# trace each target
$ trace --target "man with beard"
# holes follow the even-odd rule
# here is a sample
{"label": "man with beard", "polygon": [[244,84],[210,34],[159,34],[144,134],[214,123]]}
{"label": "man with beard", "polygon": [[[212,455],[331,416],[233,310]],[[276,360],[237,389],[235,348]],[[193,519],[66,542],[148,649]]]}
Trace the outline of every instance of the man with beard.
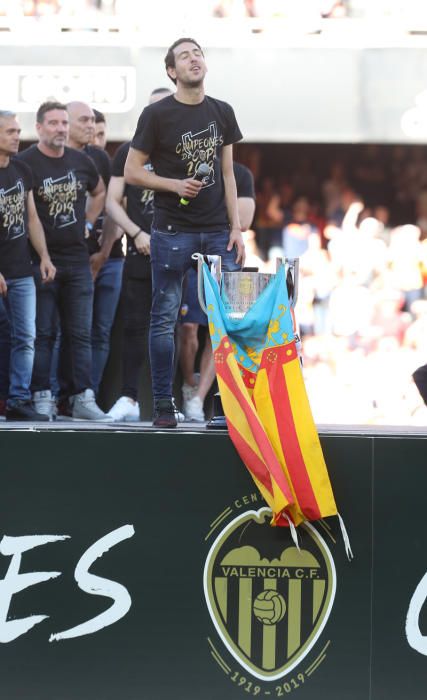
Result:
{"label": "man with beard", "polygon": [[[242,139],[231,105],[205,95],[204,80],[207,70],[203,52],[199,44],[193,39],[181,38],[170,47],[165,58],[166,72],[177,88],[176,93],[144,109],[138,122],[125,167],[125,178],[128,183],[154,190],[154,218],[150,243],[153,281],[153,296],[150,331],[150,356],[154,402],[154,427],[174,428],[177,424],[172,397],[174,357],[174,330],[181,302],[183,277],[191,265],[193,252],[222,256],[223,270],[238,270],[244,261],[244,247],[238,212],[236,186],[233,170],[232,144]],[[208,174],[198,180],[198,170],[203,165],[208,167]],[[153,165],[153,171],[144,168],[148,161]]]}
{"label": "man with beard", "polygon": [[[93,162],[87,155],[66,146],[69,128],[69,120],[66,106],[56,102],[45,102],[37,111],[36,125],[39,141],[18,155],[30,167],[33,176],[35,205],[45,232],[48,250],[57,271],[54,282],[43,285],[39,274],[35,274],[37,294],[37,326],[36,349],[32,381],[33,399],[38,411],[54,419],[56,408],[51,392],[50,374],[53,347],[57,332],[59,318],[62,336],[66,340],[67,356],[61,357],[59,370],[61,398],[64,402],[69,401],[72,417],[76,419],[103,421],[109,419],[96,404],[92,386],[91,367],[92,363],[91,338],[93,296],[93,283],[85,237],[87,223],[93,226],[102,209],[105,197],[105,188]],[[66,365],[62,371],[61,362]]]}

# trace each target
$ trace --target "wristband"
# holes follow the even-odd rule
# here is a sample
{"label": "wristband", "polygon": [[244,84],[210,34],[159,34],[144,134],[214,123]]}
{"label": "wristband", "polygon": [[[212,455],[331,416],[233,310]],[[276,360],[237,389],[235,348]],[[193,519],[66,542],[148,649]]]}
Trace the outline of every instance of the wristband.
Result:
{"label": "wristband", "polygon": [[85,225],[88,231],[90,232],[92,231],[94,227],[93,225],[90,221],[86,221]]}
{"label": "wristband", "polygon": [[136,240],[136,238],[140,235],[138,234],[142,233],[142,229],[140,228],[137,233],[133,236],[131,236],[132,240]]}

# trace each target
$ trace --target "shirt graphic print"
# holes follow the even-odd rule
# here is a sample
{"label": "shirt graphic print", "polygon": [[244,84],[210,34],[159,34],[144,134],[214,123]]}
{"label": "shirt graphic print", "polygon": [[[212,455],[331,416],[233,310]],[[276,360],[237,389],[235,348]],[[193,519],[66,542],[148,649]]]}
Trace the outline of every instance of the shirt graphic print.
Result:
{"label": "shirt graphic print", "polygon": [[214,167],[217,156],[217,147],[223,145],[223,136],[218,136],[218,129],[216,121],[211,121],[205,129],[193,134],[190,130],[183,134],[176,148],[176,153],[186,164],[187,177],[193,177],[202,163],[206,163],[210,167],[210,172],[209,176],[205,176],[202,181],[204,188],[215,184],[215,172]]}
{"label": "shirt graphic print", "polygon": [[13,240],[26,234],[24,217],[25,205],[25,189],[23,181],[19,179],[16,184],[8,189],[0,188],[0,208],[1,224],[4,230],[7,231],[6,240]]}
{"label": "shirt graphic print", "polygon": [[48,214],[52,217],[54,227],[60,229],[75,224],[77,220],[74,205],[77,200],[78,192],[82,187],[81,183],[77,179],[73,171],[68,171],[66,175],[55,179],[51,177],[45,178],[41,187],[39,187],[38,194],[49,206]]}

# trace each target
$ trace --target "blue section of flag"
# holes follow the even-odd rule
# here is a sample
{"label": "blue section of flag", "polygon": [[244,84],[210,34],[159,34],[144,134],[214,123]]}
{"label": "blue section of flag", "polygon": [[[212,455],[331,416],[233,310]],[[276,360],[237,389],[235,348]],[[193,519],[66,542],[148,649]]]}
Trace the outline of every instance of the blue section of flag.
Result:
{"label": "blue section of flag", "polygon": [[258,368],[260,357],[264,349],[293,342],[295,336],[286,284],[285,269],[282,265],[244,317],[240,319],[230,318],[227,313],[217,283],[210,273],[207,265],[203,264],[203,270],[205,295],[210,327],[213,349],[215,350],[224,335],[228,336],[233,346],[234,354],[240,365],[253,372]]}

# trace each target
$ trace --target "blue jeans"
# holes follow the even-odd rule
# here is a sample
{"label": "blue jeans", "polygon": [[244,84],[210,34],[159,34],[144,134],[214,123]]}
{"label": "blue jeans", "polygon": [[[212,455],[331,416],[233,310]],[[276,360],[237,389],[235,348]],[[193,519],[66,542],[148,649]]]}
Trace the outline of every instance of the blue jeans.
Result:
{"label": "blue jeans", "polygon": [[153,229],[150,242],[153,292],[149,344],[153,392],[154,398],[171,398],[172,394],[173,373],[175,348],[174,337],[174,330],[181,302],[183,277],[192,264],[191,255],[195,252],[213,255],[222,255],[222,269],[226,271],[237,271],[241,267],[235,262],[237,253],[234,249],[230,251],[226,250],[229,240],[229,230],[208,233],[166,232]]}
{"label": "blue jeans", "polygon": [[10,326],[5,305],[1,296],[0,299],[0,399],[6,399],[9,391],[9,369],[10,347]]}
{"label": "blue jeans", "polygon": [[31,396],[30,387],[34,358],[34,353],[36,302],[36,295],[33,277],[25,277],[16,279],[6,279],[7,287],[7,295],[2,299],[8,316],[10,328],[10,352],[8,400],[29,400]]}
{"label": "blue jeans", "polygon": [[53,348],[57,333],[59,319],[61,331],[61,346],[59,369],[61,393],[64,397],[80,393],[88,388],[92,388],[91,369],[92,358],[91,343],[92,310],[93,304],[93,282],[88,261],[76,264],[66,264],[56,263],[56,276],[53,282],[42,284],[39,271],[34,272],[37,291],[37,334],[35,346],[35,357],[32,381],[32,391],[46,390],[51,388],[50,375]]}
{"label": "blue jeans", "polygon": [[124,258],[109,258],[102,267],[97,276],[95,282],[92,330],[92,382],[95,393],[97,393],[108,358],[110,347],[110,336],[120,296],[121,289]]}

